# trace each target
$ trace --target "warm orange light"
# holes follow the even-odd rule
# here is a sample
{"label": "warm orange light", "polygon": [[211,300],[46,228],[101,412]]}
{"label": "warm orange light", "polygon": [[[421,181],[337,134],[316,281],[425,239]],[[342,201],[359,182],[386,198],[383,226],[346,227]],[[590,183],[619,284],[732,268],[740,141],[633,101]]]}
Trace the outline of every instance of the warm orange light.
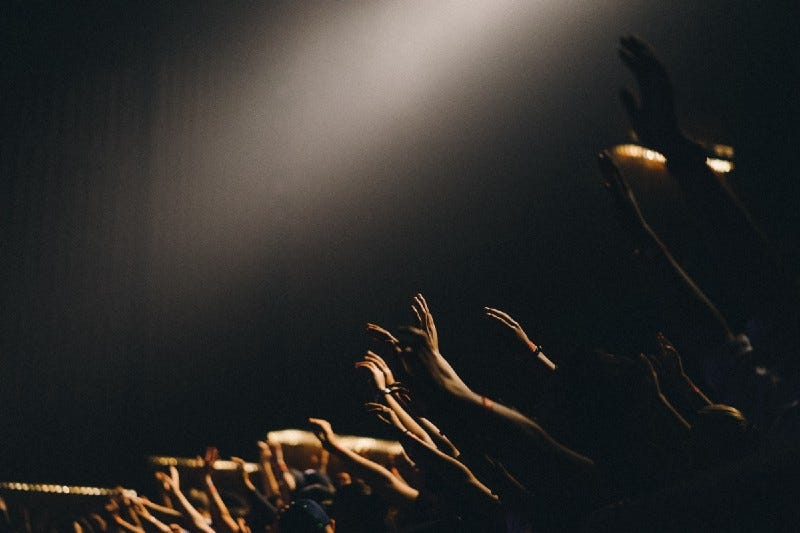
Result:
{"label": "warm orange light", "polygon": [[[631,144],[616,145],[613,149],[614,154],[662,164],[666,163],[666,158],[663,154],[639,145]],[[705,164],[716,173],[729,173],[733,168],[733,164],[730,160],[708,157]],[[712,147],[715,154],[725,157],[733,157],[733,148],[725,145],[715,145]]]}

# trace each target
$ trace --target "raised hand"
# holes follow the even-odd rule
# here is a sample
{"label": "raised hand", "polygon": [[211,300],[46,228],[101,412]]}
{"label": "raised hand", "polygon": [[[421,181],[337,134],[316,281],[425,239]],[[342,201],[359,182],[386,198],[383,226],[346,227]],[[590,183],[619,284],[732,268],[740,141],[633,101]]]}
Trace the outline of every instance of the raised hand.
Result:
{"label": "raised hand", "polygon": [[200,464],[204,474],[209,474],[213,471],[215,462],[220,459],[219,452],[217,448],[212,446],[213,447],[207,447],[205,453],[203,457],[197,456],[197,459]]}
{"label": "raised hand", "polygon": [[389,331],[382,327],[372,323],[367,323],[366,327],[369,334],[376,340],[391,345],[395,350],[399,350],[399,342],[397,338],[392,335]]}
{"label": "raised hand", "polygon": [[364,405],[368,412],[375,414],[378,419],[386,424],[394,427],[402,432],[406,432],[407,430],[394,410],[382,404],[375,402],[366,402]]}
{"label": "raised hand", "polygon": [[284,464],[285,462],[281,443],[276,441],[267,440],[267,443],[270,450],[275,459],[276,463],[280,464]]}
{"label": "raised hand", "polygon": [[386,362],[377,354],[369,350],[365,356],[365,360],[373,363],[380,369],[384,376],[385,386],[389,387],[396,383],[394,376],[392,371]]}
{"label": "raised hand", "polygon": [[673,382],[680,380],[689,379],[683,368],[682,361],[680,356],[676,349],[663,333],[659,332],[656,337],[659,347],[658,354],[650,357],[651,362],[661,380],[667,382]]}
{"label": "raised hand", "polygon": [[536,355],[537,359],[543,363],[551,370],[556,370],[556,365],[550,359],[545,356],[540,347],[531,341],[519,323],[506,313],[497,309],[488,307],[484,307],[486,316],[492,318],[510,329],[517,338],[530,349],[532,353]]}
{"label": "raised hand", "polygon": [[420,385],[432,392],[442,392],[458,395],[467,395],[471,394],[469,387],[465,384],[450,365],[437,350],[430,336],[426,331],[416,328],[404,328],[399,331],[401,345],[403,349],[401,353],[401,359],[407,371],[414,379],[415,385]]}
{"label": "raised hand", "polygon": [[365,361],[360,361],[355,364],[355,368],[363,368],[368,370],[371,375],[376,388],[380,391],[384,390],[386,387],[385,377],[383,373],[376,364],[370,361],[364,360]]}
{"label": "raised hand", "polygon": [[625,36],[620,39],[619,55],[623,62],[633,72],[638,84],[640,97],[638,101],[629,89],[621,89],[621,99],[638,139],[646,145],[667,154],[683,142],[684,137],[678,126],[672,85],[665,67],[656,57],[651,48],[642,40],[633,36]]}
{"label": "raised hand", "polygon": [[439,343],[437,330],[431,313],[426,301],[421,293],[414,296],[411,308],[417,319],[419,328],[425,331],[429,337],[432,345],[435,351],[439,351]]}
{"label": "raised hand", "polygon": [[675,405],[685,417],[692,418],[695,413],[706,406],[712,404],[711,400],[698,388],[684,370],[681,358],[677,350],[663,333],[659,332],[656,339],[659,345],[658,355],[650,356],[650,360],[661,382],[672,396]]}
{"label": "raised hand", "polygon": [[246,468],[246,463],[243,459],[238,457],[232,456],[231,460],[236,466],[237,471],[239,474],[243,484],[248,490],[255,491],[256,487],[250,478],[249,473]]}
{"label": "raised hand", "polygon": [[309,418],[308,422],[311,426],[311,430],[319,440],[324,449],[331,451],[332,450],[336,450],[339,446],[337,436],[333,431],[331,425],[327,420],[314,418]]}
{"label": "raised hand", "polygon": [[169,475],[163,472],[158,471],[155,474],[156,479],[162,483],[165,489],[175,493],[180,492],[180,479],[178,471],[175,466],[169,466]]}
{"label": "raised hand", "polygon": [[273,457],[272,451],[268,443],[265,441],[258,440],[257,444],[259,448],[260,460],[262,463],[267,462],[267,463],[271,461]]}

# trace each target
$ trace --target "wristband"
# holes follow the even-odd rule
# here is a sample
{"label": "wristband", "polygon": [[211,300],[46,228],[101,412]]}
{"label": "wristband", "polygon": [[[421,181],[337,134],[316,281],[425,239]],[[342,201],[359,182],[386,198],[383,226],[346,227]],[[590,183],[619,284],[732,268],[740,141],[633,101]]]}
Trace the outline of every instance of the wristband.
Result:
{"label": "wristband", "polygon": [[485,408],[490,411],[493,411],[493,402],[488,397],[484,396],[482,396],[482,403]]}
{"label": "wristband", "polygon": [[378,390],[378,391],[375,395],[375,401],[379,403],[381,398],[386,395],[390,395],[392,394],[392,390],[387,387],[382,388]]}

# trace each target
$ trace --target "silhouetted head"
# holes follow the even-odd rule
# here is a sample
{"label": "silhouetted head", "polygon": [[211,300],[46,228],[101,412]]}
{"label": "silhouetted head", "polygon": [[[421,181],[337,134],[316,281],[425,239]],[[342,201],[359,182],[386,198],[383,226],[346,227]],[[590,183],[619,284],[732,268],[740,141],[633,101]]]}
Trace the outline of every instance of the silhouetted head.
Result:
{"label": "silhouetted head", "polygon": [[322,507],[315,501],[308,499],[299,499],[290,503],[283,511],[280,516],[279,525],[279,529],[280,533],[331,533],[334,531],[332,521]]}

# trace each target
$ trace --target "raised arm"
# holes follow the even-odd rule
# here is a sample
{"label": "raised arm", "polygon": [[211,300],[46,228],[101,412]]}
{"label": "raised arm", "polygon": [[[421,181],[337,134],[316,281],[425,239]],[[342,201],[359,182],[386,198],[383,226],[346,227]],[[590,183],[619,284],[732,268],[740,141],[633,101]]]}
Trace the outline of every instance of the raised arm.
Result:
{"label": "raised arm", "polygon": [[203,458],[197,458],[202,461],[204,482],[206,486],[206,492],[210,495],[212,520],[218,529],[232,533],[240,533],[238,524],[233,518],[215,486],[212,474],[215,462],[219,459],[219,453],[216,447],[208,447]]}
{"label": "raised arm", "polygon": [[685,294],[691,302],[696,302],[694,308],[698,310],[697,317],[713,331],[717,331],[724,341],[728,342],[735,338],[726,319],[684,269],[676,261],[664,243],[644,218],[632,189],[625,178],[620,172],[607,152],[603,152],[598,155],[598,163],[602,174],[604,187],[612,193],[622,225],[628,232],[634,243],[635,250],[647,250],[646,255],[652,255],[655,262],[661,266],[661,270],[667,275],[672,285],[677,287],[676,294]]}
{"label": "raised arm", "polygon": [[267,438],[267,443],[271,450],[275,466],[280,473],[280,477],[278,478],[281,495],[284,502],[288,502],[292,500],[292,495],[296,489],[296,479],[285,462],[281,443],[271,441]]}
{"label": "raised arm", "polygon": [[451,491],[447,496],[467,502],[471,504],[495,506],[499,501],[496,495],[473,474],[468,467],[456,459],[442,452],[405,429],[393,411],[388,407],[378,403],[370,402],[365,405],[369,411],[373,413],[382,421],[394,429],[398,438],[412,457],[417,458],[426,466],[426,470],[435,471],[442,482],[446,483]]}
{"label": "raised arm", "polygon": [[672,405],[688,420],[692,420],[697,412],[713,403],[695,384],[684,370],[680,356],[677,350],[665,336],[659,332],[656,338],[659,348],[657,354],[649,358],[657,374],[660,386]]}
{"label": "raised arm", "polygon": [[178,471],[174,466],[170,466],[170,474],[168,475],[162,472],[156,472],[156,478],[161,481],[167,484],[186,514],[191,520],[195,527],[199,530],[205,533],[214,533],[214,530],[206,524],[204,517],[194,508],[180,489],[180,479]]}
{"label": "raised arm", "polygon": [[149,523],[150,525],[161,533],[170,533],[171,531],[168,525],[163,522],[156,517],[152,515],[141,499],[134,502],[134,509],[138,516],[145,522]]}
{"label": "raised arm", "polygon": [[421,439],[433,445],[431,438],[426,432],[405,410],[393,396],[391,390],[387,387],[388,383],[385,377],[386,373],[383,368],[387,369],[391,377],[391,372],[383,359],[373,352],[368,352],[364,360],[356,363],[356,368],[363,368],[369,372],[377,390],[376,395],[390,407],[397,415],[405,428],[412,432]]}
{"label": "raised arm", "polygon": [[506,313],[497,309],[488,307],[484,307],[486,316],[495,320],[503,325],[511,331],[520,342],[525,345],[536,358],[540,362],[551,371],[556,371],[556,366],[543,352],[540,346],[531,341],[526,333],[519,323]]}
{"label": "raised arm", "polygon": [[246,468],[245,461],[238,457],[231,457],[231,459],[236,465],[244,490],[244,494],[250,506],[250,514],[248,519],[255,530],[262,530],[273,525],[277,519],[278,513],[278,509],[269,502],[258,490],[250,478]]}
{"label": "raised arm", "polygon": [[462,381],[440,353],[435,351],[426,333],[418,328],[407,328],[397,333],[404,348],[403,358],[414,380],[415,391],[425,395],[425,400],[443,415],[437,418],[448,424],[447,432],[456,436],[459,443],[470,441],[474,445],[477,440],[489,444],[489,449],[484,447],[485,453],[501,457],[508,464],[515,464],[518,470],[524,469],[526,473],[516,472],[528,482],[549,491],[556,491],[567,476],[575,482],[586,476],[594,477],[594,462],[558,443],[536,423],[520,413],[512,409],[474,392]]}
{"label": "raised arm", "polygon": [[[776,304],[787,306],[796,313],[798,302],[797,290],[777,255],[746,209],[725,181],[717,176],[706,164],[709,153],[701,144],[688,138],[678,125],[673,89],[667,70],[648,45],[642,40],[628,35],[620,40],[619,56],[636,78],[639,91],[639,101],[629,89],[622,92],[622,100],[634,130],[641,142],[661,152],[666,158],[669,172],[685,193],[685,197],[695,217],[701,221],[705,233],[713,238],[715,254],[719,256],[718,267],[727,273],[720,280],[730,279],[729,290],[737,292],[737,301],[744,300],[747,306],[762,306],[762,310]],[[746,308],[736,311],[747,313],[753,310]]]}
{"label": "raised arm", "polygon": [[257,444],[259,448],[259,467],[261,471],[263,480],[264,492],[267,497],[274,496],[280,498],[281,494],[280,485],[272,467],[273,455],[268,442],[258,440]]}
{"label": "raised arm", "polygon": [[341,444],[333,431],[329,422],[321,419],[309,418],[308,420],[312,430],[326,450],[336,455],[346,464],[349,471],[365,480],[375,491],[379,493],[391,504],[409,510],[419,495],[418,491],[396,477],[386,468],[354,452]]}

